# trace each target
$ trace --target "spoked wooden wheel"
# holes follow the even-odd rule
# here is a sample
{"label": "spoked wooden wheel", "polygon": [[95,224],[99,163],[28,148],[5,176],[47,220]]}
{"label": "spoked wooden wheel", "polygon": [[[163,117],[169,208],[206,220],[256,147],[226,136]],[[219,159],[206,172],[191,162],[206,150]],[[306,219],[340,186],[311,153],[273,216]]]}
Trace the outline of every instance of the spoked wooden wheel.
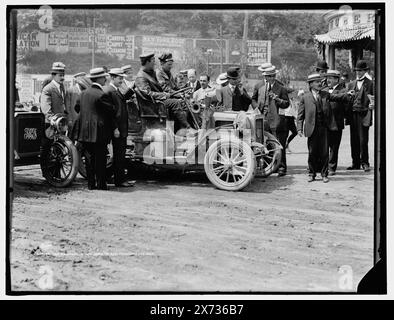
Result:
{"label": "spoked wooden wheel", "polygon": [[257,158],[257,162],[259,173],[258,171],[258,176],[267,177],[273,173],[276,172],[280,164],[282,153],[282,147],[277,138],[268,132],[264,132],[265,149],[262,155]]}
{"label": "spoked wooden wheel", "polygon": [[79,165],[79,154],[75,146],[69,138],[60,136],[56,141],[54,141],[51,145],[48,151],[43,156],[44,158],[41,167],[44,178],[52,185],[56,187],[66,187],[72,183],[78,171]]}
{"label": "spoked wooden wheel", "polygon": [[210,146],[204,159],[204,168],[208,178],[217,188],[230,191],[236,191],[241,190],[250,184],[254,176],[255,168],[255,159],[253,151],[247,143],[237,139],[229,140],[218,140]]}

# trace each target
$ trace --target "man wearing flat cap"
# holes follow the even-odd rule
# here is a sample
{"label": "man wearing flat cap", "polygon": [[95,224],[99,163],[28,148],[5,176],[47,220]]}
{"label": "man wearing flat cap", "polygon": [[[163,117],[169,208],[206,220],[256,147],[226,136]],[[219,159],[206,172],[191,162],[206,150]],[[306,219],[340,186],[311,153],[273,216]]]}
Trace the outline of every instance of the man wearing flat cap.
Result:
{"label": "man wearing flat cap", "polygon": [[175,131],[182,128],[188,129],[191,127],[187,120],[187,113],[180,100],[170,98],[171,94],[169,92],[165,92],[158,81],[154,70],[155,62],[154,53],[140,55],[141,64],[141,68],[136,76],[135,82],[136,94],[139,105],[141,109],[141,115],[161,118],[167,117],[167,112],[171,118],[175,120]]}
{"label": "man wearing flat cap", "polygon": [[131,89],[127,91],[125,96],[120,92],[120,88],[124,80],[125,75],[121,68],[111,68],[108,72],[111,78],[110,83],[103,88],[105,93],[109,96],[113,107],[115,116],[114,120],[115,128],[113,128],[112,138],[113,154],[114,176],[114,183],[116,187],[128,187],[133,186],[133,183],[127,182],[125,175],[125,157],[128,132],[128,113],[126,100],[127,101],[135,92]]}
{"label": "man wearing flat cap", "polygon": [[88,76],[92,82],[91,86],[82,92],[79,101],[79,107],[80,111],[79,116],[78,127],[76,130],[76,139],[82,143],[83,147],[87,153],[86,162],[86,168],[89,190],[97,189],[102,190],[108,190],[106,178],[107,147],[112,137],[113,132],[116,127],[115,118],[115,114],[111,99],[104,91],[103,87],[107,80],[107,74],[102,67],[90,69],[90,73]]}
{"label": "man wearing flat cap", "polygon": [[367,71],[369,70],[369,66],[365,60],[359,60],[356,64],[355,68],[357,79],[354,81],[349,83],[348,89],[354,91],[355,95],[350,107],[349,114],[351,142],[351,147],[352,165],[346,169],[351,170],[356,170],[360,169],[360,164],[365,172],[371,171],[370,170],[368,146],[369,134],[369,128],[372,124],[372,112],[374,105],[367,95],[374,96],[374,82],[367,77]]}
{"label": "man wearing flat cap", "polygon": [[240,80],[240,67],[231,67],[227,70],[227,74],[226,76],[229,81],[228,85],[224,87],[220,88],[216,91],[216,95],[218,100],[218,104],[224,106],[227,110],[238,111],[247,111],[251,102],[251,99],[246,90],[242,85],[242,83]]}
{"label": "man wearing flat cap", "polygon": [[173,66],[174,61],[171,53],[163,53],[163,54],[159,56],[160,66],[156,71],[156,77],[164,92],[172,93],[178,90],[179,90],[176,83],[176,79],[172,76],[171,70]]}
{"label": "man wearing flat cap", "polygon": [[280,82],[276,80],[276,74],[279,72],[274,65],[266,68],[263,73],[265,80],[265,84],[259,88],[258,95],[258,100],[257,104],[260,111],[265,117],[267,128],[267,130],[277,137],[282,146],[282,152],[281,161],[278,168],[278,176],[283,176],[287,173],[286,150],[286,142],[289,131],[287,124],[286,115],[284,111],[290,106],[290,103],[287,91]]}

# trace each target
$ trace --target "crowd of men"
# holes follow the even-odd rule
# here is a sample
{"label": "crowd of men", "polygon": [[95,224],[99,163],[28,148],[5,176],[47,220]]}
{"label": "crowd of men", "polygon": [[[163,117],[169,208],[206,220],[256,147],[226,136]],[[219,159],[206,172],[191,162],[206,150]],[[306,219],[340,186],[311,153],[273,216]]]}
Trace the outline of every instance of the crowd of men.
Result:
{"label": "crowd of men", "polygon": [[[116,187],[131,187],[135,183],[126,179],[124,163],[128,130],[128,105],[133,104],[147,116],[168,117],[175,121],[175,131],[187,134],[193,131],[187,109],[179,97],[179,90],[190,87],[190,98],[198,102],[204,101],[208,97],[212,103],[232,111],[251,111],[264,114],[265,129],[275,136],[283,147],[281,160],[278,170],[278,176],[287,175],[286,149],[293,138],[298,135],[307,137],[309,182],[313,182],[319,172],[323,182],[328,182],[328,176],[336,173],[338,162],[338,153],[345,124],[350,124],[352,165],[347,170],[370,170],[368,155],[368,130],[372,123],[372,118],[374,87],[368,72],[369,68],[366,61],[361,60],[357,62],[355,70],[357,79],[346,86],[346,75],[336,70],[329,70],[326,61],[319,61],[316,67],[316,72],[308,76],[307,81],[309,88],[306,92],[298,92],[298,111],[293,99],[288,96],[294,91],[275,78],[279,71],[269,62],[258,67],[264,78],[254,86],[252,97],[241,82],[241,71],[239,67],[231,67],[217,78],[213,86],[208,74],[201,74],[198,80],[195,69],[182,70],[175,77],[172,72],[174,61],[171,53],[165,53],[159,56],[160,65],[156,68],[155,55],[151,53],[140,56],[141,67],[134,77],[132,67],[128,65],[118,68],[108,69],[104,67],[91,69],[89,74],[81,73],[74,75],[75,85],[66,91],[63,84],[66,66],[60,62],[53,63],[50,77],[44,84],[40,100],[41,110],[45,115],[46,126],[49,126],[51,117],[58,113],[67,113],[70,136],[75,140],[81,142],[86,152],[86,166],[89,189],[107,190],[106,171],[107,145],[112,141],[114,168],[114,183]],[[48,139],[44,137],[42,145],[43,150],[48,147]]]}

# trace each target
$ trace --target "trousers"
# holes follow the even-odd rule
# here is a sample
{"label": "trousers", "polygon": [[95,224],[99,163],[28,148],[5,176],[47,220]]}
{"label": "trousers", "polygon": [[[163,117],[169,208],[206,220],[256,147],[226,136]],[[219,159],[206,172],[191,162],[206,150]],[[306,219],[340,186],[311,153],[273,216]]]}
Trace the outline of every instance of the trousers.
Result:
{"label": "trousers", "polygon": [[311,136],[307,138],[308,152],[308,159],[309,175],[315,177],[318,171],[320,172],[322,177],[328,177],[328,167],[329,153],[328,149],[327,128],[323,126],[316,123],[314,130]]}

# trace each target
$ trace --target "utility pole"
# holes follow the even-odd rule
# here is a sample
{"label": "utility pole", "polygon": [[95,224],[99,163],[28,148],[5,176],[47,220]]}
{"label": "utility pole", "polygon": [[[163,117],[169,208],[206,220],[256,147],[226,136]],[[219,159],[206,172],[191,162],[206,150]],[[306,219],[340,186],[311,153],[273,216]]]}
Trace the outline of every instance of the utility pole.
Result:
{"label": "utility pole", "polygon": [[248,11],[245,11],[244,24],[243,31],[242,50],[241,61],[242,77],[244,77],[244,74],[246,70],[248,53],[247,50],[248,29],[248,19],[249,19],[248,15]]}
{"label": "utility pole", "polygon": [[94,68],[95,62],[95,19],[97,18],[93,17],[93,28],[92,45],[92,69]]}
{"label": "utility pole", "polygon": [[222,24],[220,24],[220,53],[221,51],[220,58],[220,73],[223,73],[223,33]]}

